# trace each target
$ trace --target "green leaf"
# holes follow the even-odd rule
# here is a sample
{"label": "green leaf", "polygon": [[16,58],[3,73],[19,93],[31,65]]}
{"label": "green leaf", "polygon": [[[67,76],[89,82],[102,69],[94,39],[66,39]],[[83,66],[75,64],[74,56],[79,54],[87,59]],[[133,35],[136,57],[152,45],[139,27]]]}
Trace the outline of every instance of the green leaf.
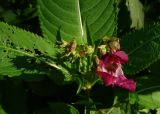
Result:
{"label": "green leaf", "polygon": [[117,4],[115,2],[115,0],[80,0],[80,6],[81,10],[82,18],[83,21],[87,22],[88,27],[90,35],[93,41],[97,41],[96,40],[101,38],[106,35],[112,36],[116,28],[116,7],[113,5]]}
{"label": "green leaf", "polygon": [[114,107],[112,111],[111,109],[111,112],[108,114],[121,114],[121,111],[119,107]]}
{"label": "green leaf", "polygon": [[1,106],[0,107],[0,114],[7,114]]}
{"label": "green leaf", "polygon": [[155,25],[150,27],[150,28],[138,31],[137,31],[126,36],[122,39],[121,44],[121,49],[125,51],[128,55],[129,57],[129,61],[125,66],[124,64],[124,69],[127,74],[135,74],[147,68],[154,62],[158,60],[160,56],[160,25],[158,24]]}
{"label": "green leaf", "polygon": [[[12,77],[13,76],[19,76],[21,74],[22,70],[18,69],[15,67],[14,66],[12,62],[11,63],[10,59],[6,58],[1,58],[0,61],[0,75]],[[1,78],[3,77],[1,76],[0,76]]]}
{"label": "green leaf", "polygon": [[50,103],[50,106],[52,110],[53,113],[54,111],[54,114],[79,114],[78,110],[71,105],[63,103]]}
{"label": "green leaf", "polygon": [[74,38],[78,39],[79,43],[83,43],[82,39],[83,33],[82,23],[81,18],[80,11],[79,0],[59,0],[61,1],[53,0],[38,0],[39,11],[39,15],[41,24],[41,28],[43,32],[44,37],[49,39],[54,42],[56,41],[56,39],[58,31],[60,32],[60,36],[65,40],[70,40]]}
{"label": "green leaf", "polygon": [[138,96],[138,100],[137,101],[139,105],[143,108],[148,109],[155,109],[159,107],[160,107],[160,99],[159,101],[160,93],[160,86],[159,81],[160,83],[159,75],[155,76],[157,75],[148,75],[146,76],[139,76],[137,79],[137,92],[136,92]]}
{"label": "green leaf", "polygon": [[43,39],[39,36],[30,32],[14,27],[16,26],[11,26],[5,23],[1,22],[0,23],[0,49],[12,50],[13,51],[24,54],[31,56],[33,56],[34,55],[28,53],[36,53],[36,51],[40,51],[43,54],[48,55],[52,57],[54,57],[56,53],[56,51],[54,45],[50,42],[44,39]]}
{"label": "green leaf", "polygon": [[[11,77],[12,76],[20,75],[21,73],[27,66],[22,65],[20,65],[24,67],[18,69],[18,68],[22,61],[21,61],[22,59],[29,63],[30,60],[31,62],[31,58],[43,60],[42,61],[45,63],[51,66],[54,66],[55,64],[50,62],[44,59],[54,59],[56,54],[56,51],[53,44],[44,39],[43,39],[39,36],[21,29],[9,25],[5,23],[0,22],[0,55],[1,53],[0,62],[0,75],[4,76],[7,75]],[[15,66],[15,64],[18,64],[18,66]],[[23,63],[26,65],[28,64]]]}
{"label": "green leaf", "polygon": [[144,24],[144,14],[143,7],[142,3],[138,0],[126,0],[126,7],[127,5],[129,12],[130,10],[130,17],[132,21],[131,28],[134,28],[139,29],[143,28]]}
{"label": "green leaf", "polygon": [[158,109],[157,110],[157,114],[160,114],[160,108]]}
{"label": "green leaf", "polygon": [[148,91],[146,95],[145,92],[138,95],[139,99],[139,102],[138,103],[145,108],[149,109],[153,109],[160,108],[160,98],[159,100],[160,95],[160,91],[156,91],[150,92]]}
{"label": "green leaf", "polygon": [[109,109],[100,109],[99,113],[98,112],[94,114],[123,114],[121,112],[121,111],[120,107],[112,107]]}
{"label": "green leaf", "polygon": [[95,40],[100,38],[105,35],[112,35],[116,26],[116,9],[113,5],[115,4],[114,0],[63,0],[59,0],[61,1],[53,0],[38,0],[39,15],[40,19],[41,27],[44,37],[51,40],[51,41],[55,42],[56,40],[59,36],[63,39],[69,41],[74,38],[76,39],[79,44],[86,43],[87,41],[85,34],[86,30],[86,23],[92,38],[95,42]]}
{"label": "green leaf", "polygon": [[160,66],[160,60],[157,61],[151,65],[148,69],[152,75],[156,75],[159,76],[160,74],[159,70]]}

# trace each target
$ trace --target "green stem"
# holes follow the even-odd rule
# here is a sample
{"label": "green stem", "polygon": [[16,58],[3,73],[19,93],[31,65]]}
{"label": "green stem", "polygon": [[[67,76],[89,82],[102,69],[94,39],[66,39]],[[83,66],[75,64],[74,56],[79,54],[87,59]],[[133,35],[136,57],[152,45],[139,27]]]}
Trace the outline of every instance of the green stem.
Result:
{"label": "green stem", "polygon": [[117,103],[118,99],[118,98],[119,97],[115,96],[113,104],[114,105]]}
{"label": "green stem", "polygon": [[90,114],[90,110],[86,108],[88,107],[85,106],[85,109],[84,114]]}
{"label": "green stem", "polygon": [[110,114],[112,111],[114,107],[113,107],[111,108],[110,108],[108,112],[105,114]]}

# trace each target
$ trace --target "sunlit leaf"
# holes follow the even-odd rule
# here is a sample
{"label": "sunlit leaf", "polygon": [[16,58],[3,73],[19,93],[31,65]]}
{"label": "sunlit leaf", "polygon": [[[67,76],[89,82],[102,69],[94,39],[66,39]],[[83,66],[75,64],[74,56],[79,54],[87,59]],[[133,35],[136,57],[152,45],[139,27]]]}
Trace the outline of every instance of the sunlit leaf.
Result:
{"label": "sunlit leaf", "polygon": [[[41,38],[41,37],[34,34],[21,29],[14,27],[16,26],[11,26],[5,23],[0,22],[0,55],[1,53],[0,62],[0,75],[3,76],[8,76],[12,77],[13,76],[17,76],[21,74],[25,69],[26,68],[31,68],[29,67],[34,65],[32,65],[26,64],[32,61],[31,58],[35,59],[44,58],[44,57],[52,59],[55,58],[56,51],[54,49],[54,45],[46,40]],[[42,59],[44,63],[48,61],[44,59],[43,59]],[[46,64],[54,65],[54,63],[48,63]],[[29,70],[35,70],[33,69],[35,68],[31,69]],[[22,66],[21,68],[18,67]],[[23,65],[22,64],[23,62]]]}
{"label": "sunlit leaf", "polygon": [[131,28],[134,28],[139,29],[143,28],[144,24],[144,13],[143,9],[144,11],[142,3],[138,0],[126,0],[126,4],[128,8],[128,9],[130,12],[130,16],[132,21]]}
{"label": "sunlit leaf", "polygon": [[105,35],[109,35],[111,36],[113,34],[116,27],[116,7],[114,7],[115,2],[114,1],[114,0],[67,0],[59,0],[61,1],[53,0],[38,0],[39,12],[41,27],[44,37],[51,40],[53,42],[55,42],[57,37],[60,37],[65,40],[70,40],[74,38],[78,41],[79,44],[85,43],[87,42],[87,38],[85,36],[86,28],[85,30],[86,23],[90,34],[93,41],[100,38]]}

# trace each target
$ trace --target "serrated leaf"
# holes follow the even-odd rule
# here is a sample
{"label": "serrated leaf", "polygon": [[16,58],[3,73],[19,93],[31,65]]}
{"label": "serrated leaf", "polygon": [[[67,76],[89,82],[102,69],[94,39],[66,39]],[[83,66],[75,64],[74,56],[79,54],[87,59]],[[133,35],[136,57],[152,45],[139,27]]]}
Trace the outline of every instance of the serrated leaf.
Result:
{"label": "serrated leaf", "polygon": [[[15,67],[14,67],[13,63],[11,63],[10,59],[6,58],[2,58],[1,60],[0,58],[0,74],[4,76],[9,76],[10,77],[15,76],[19,76],[21,74],[22,70],[18,69]],[[0,76],[1,78],[3,77],[1,76]]]}
{"label": "serrated leaf", "polygon": [[121,49],[125,51],[128,55],[129,57],[129,61],[125,66],[124,64],[124,69],[127,74],[135,74],[147,68],[154,62],[158,60],[160,56],[160,25],[158,24],[156,25],[150,27],[150,28],[143,30],[137,31],[126,36],[121,40]]}
{"label": "serrated leaf", "polygon": [[[37,51],[39,51],[43,54],[47,54],[54,57],[55,53],[56,53],[54,45],[50,42],[37,35],[32,33],[28,31],[23,30],[15,27],[16,26],[11,26],[5,23],[1,22],[0,23],[0,45],[1,43],[0,47],[1,49],[3,48],[7,50],[7,48],[9,48],[8,50],[11,48],[17,50],[17,52],[23,51],[24,52],[30,52],[28,51],[35,53],[35,49],[37,49]],[[9,47],[10,45],[10,48]]]}
{"label": "serrated leaf", "polygon": [[144,24],[144,14],[143,7],[142,3],[138,0],[126,0],[126,7],[127,5],[129,12],[130,10],[130,17],[132,21],[131,28],[134,28],[139,29],[143,28]]}
{"label": "serrated leaf", "polygon": [[89,31],[93,40],[95,41],[105,35],[112,35],[116,26],[116,9],[113,5],[115,4],[114,0],[63,0],[59,0],[61,1],[53,0],[38,0],[39,12],[40,22],[44,37],[54,42],[56,41],[56,37],[60,35],[62,39],[67,40],[67,41],[72,39],[75,38],[79,44],[85,43],[87,42],[87,38],[83,38],[85,37],[85,27],[81,27],[83,26],[87,26],[84,24],[87,23]]}
{"label": "serrated leaf", "polygon": [[[28,62],[27,60],[32,58],[37,59],[35,58],[39,58],[39,54],[41,56],[45,56],[53,59],[55,56],[56,52],[54,48],[54,45],[46,40],[41,38],[41,37],[30,32],[14,27],[2,22],[0,22],[0,55],[1,53],[0,64],[1,65],[0,74],[2,76],[7,75],[11,77],[12,76],[17,76],[21,74],[21,72],[28,66],[24,66],[21,68],[17,69],[18,66],[14,66],[15,62],[23,62],[20,60],[25,58],[27,59],[24,61]],[[15,63],[20,65],[22,63]],[[51,62],[46,64],[50,64],[51,66]],[[27,56],[29,58],[26,58]],[[16,59],[18,58],[19,60]],[[44,62],[46,62],[45,60]]]}

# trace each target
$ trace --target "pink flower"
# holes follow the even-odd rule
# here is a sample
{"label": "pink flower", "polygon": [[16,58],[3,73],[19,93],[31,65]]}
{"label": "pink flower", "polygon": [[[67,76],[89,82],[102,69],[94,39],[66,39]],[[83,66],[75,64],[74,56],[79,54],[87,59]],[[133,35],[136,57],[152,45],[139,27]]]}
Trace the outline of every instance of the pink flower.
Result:
{"label": "pink flower", "polygon": [[136,83],[132,80],[126,78],[123,72],[121,67],[123,66],[120,64],[123,64],[127,62],[128,62],[128,57],[126,53],[122,51],[118,51],[116,52],[112,52],[105,54],[99,62],[99,64],[96,71],[99,76],[103,79],[105,85],[108,86],[113,86],[120,87],[126,89],[130,91],[135,91],[136,87]]}

